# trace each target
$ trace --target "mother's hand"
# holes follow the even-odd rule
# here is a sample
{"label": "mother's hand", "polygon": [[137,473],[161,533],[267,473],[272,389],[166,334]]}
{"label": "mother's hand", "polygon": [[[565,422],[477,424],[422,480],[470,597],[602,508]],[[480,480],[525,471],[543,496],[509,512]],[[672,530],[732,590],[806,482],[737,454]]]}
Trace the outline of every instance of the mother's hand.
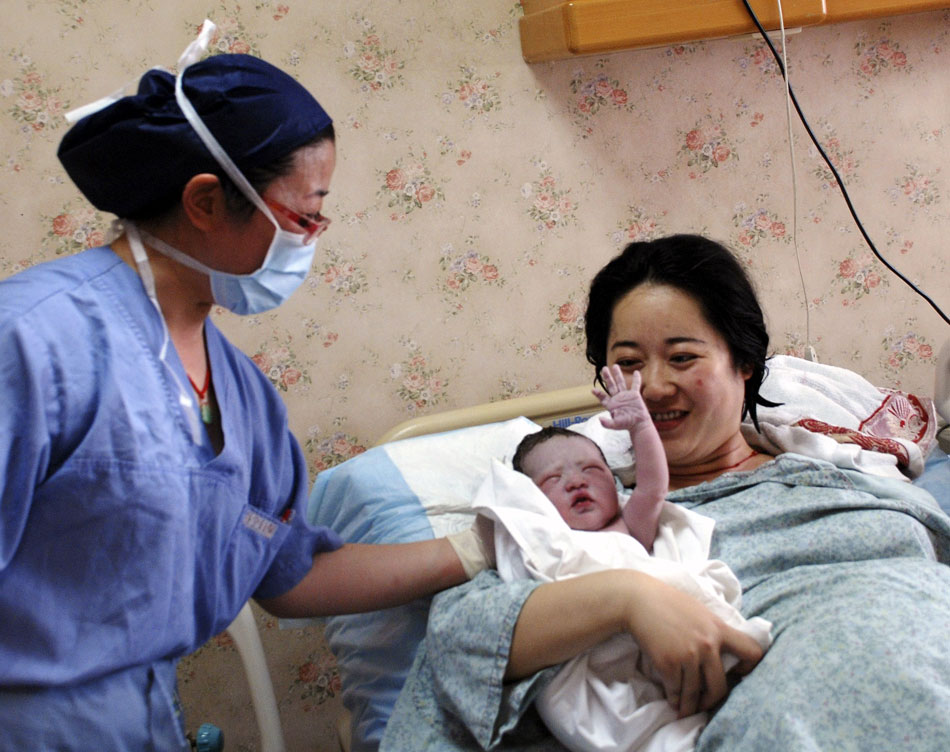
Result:
{"label": "mother's hand", "polygon": [[652,662],[662,681],[668,700],[681,717],[712,708],[728,694],[728,686],[722,660],[722,653],[730,653],[740,659],[735,671],[747,674],[762,657],[762,650],[753,638],[728,626],[692,597],[648,575],[630,570],[610,570],[538,586],[525,602],[514,631],[506,678],[516,679],[570,659],[618,633],[629,633]]}
{"label": "mother's hand", "polygon": [[668,701],[681,718],[699,711],[711,709],[725,698],[729,691],[722,659],[724,652],[735,656],[740,660],[732,670],[742,675],[750,672],[763,656],[762,648],[752,637],[727,625],[698,601],[679,590],[653,578],[648,577],[638,585],[639,595],[636,601],[627,600],[626,629],[634,638],[642,651],[648,655],[661,678]]}

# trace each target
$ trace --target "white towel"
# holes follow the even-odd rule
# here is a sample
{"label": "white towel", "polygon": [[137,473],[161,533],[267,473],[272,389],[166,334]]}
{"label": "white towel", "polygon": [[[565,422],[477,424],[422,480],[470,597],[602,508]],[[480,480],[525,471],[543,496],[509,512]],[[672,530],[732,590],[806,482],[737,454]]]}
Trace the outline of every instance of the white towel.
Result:
{"label": "white towel", "polygon": [[876,387],[853,371],[788,356],[776,356],[768,361],[769,372],[761,391],[764,398],[785,404],[774,408],[759,407],[760,434],[756,434],[748,417],[743,425],[743,432],[750,444],[773,454],[789,451],[830,461],[839,467],[855,469],[874,475],[888,476],[906,480],[920,475],[935,437],[936,417],[932,399]]}
{"label": "white towel", "polygon": [[[548,499],[528,477],[494,460],[489,474],[475,498],[474,509],[494,520],[497,568],[505,581],[528,578],[553,581],[607,569],[630,568],[645,572],[697,598],[726,623],[749,634],[766,649],[770,643],[770,623],[762,619],[745,620],[737,610],[742,596],[739,582],[723,562],[707,559],[714,523],[706,517],[665,502],[652,557],[633,536],[617,532],[571,531]],[[553,734],[569,749],[587,752],[686,752],[694,747],[695,739],[707,720],[704,712],[679,721],[664,697],[660,685],[649,679],[650,669],[631,637],[622,634],[566,663],[536,701],[538,710]],[[725,657],[727,669],[735,664],[735,658]]]}

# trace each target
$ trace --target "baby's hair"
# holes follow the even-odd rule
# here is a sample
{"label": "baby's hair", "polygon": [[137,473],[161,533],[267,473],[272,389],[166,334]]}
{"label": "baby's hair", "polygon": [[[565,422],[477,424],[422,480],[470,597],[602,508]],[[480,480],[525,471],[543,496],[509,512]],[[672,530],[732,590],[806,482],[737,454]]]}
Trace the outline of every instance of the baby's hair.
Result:
{"label": "baby's hair", "polygon": [[598,450],[605,463],[607,462],[602,450],[598,444],[588,437],[569,429],[557,426],[547,426],[536,432],[527,435],[519,442],[512,460],[513,470],[524,473],[523,464],[528,454],[536,447],[557,436],[572,438],[581,438],[591,442]]}

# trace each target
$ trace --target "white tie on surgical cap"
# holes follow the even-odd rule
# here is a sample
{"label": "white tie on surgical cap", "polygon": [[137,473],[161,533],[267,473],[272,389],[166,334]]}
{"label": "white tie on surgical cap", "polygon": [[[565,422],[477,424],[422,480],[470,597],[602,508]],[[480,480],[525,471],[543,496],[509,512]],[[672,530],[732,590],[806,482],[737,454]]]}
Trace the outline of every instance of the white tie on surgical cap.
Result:
{"label": "white tie on surgical cap", "polygon": [[197,38],[189,44],[179,58],[177,65],[179,72],[202,58],[207,52],[214,34],[217,29],[216,25],[209,19],[205,19],[199,31]]}

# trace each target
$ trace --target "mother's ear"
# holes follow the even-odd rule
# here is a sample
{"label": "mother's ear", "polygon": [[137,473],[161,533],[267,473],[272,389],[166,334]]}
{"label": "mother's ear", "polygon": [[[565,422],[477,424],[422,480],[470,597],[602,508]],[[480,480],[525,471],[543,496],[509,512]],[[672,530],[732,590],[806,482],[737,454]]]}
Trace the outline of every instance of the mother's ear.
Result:
{"label": "mother's ear", "polygon": [[182,192],[182,208],[186,216],[197,229],[204,231],[212,230],[221,223],[228,220],[228,216],[224,192],[218,177],[208,173],[202,173],[193,176],[186,184]]}

